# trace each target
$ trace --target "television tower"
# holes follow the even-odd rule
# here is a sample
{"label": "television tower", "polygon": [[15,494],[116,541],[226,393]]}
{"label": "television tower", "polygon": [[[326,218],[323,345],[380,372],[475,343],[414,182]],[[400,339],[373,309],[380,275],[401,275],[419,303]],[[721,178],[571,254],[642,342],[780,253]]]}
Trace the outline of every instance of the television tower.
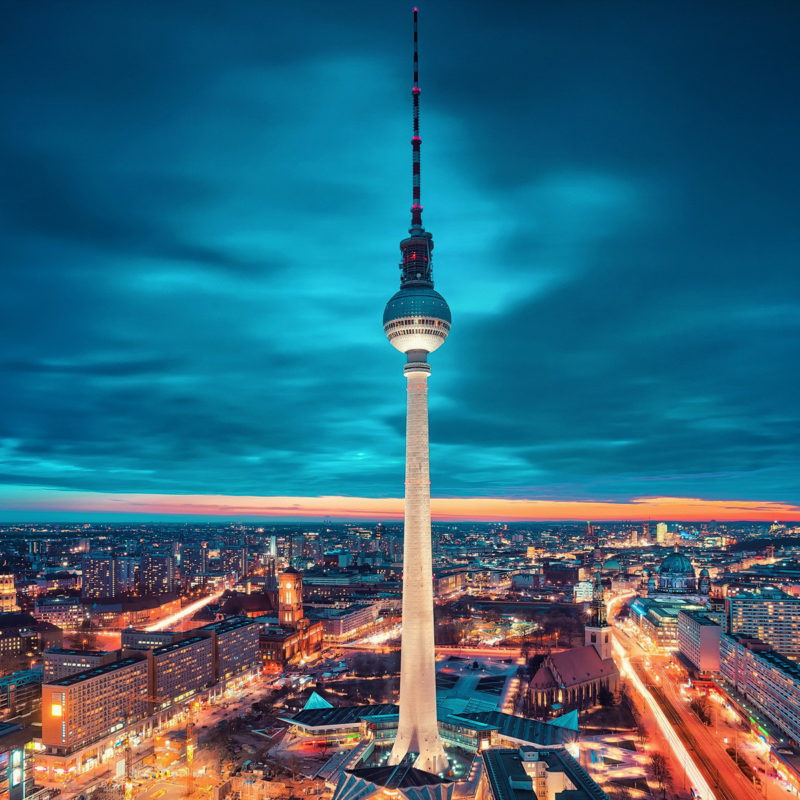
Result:
{"label": "television tower", "polygon": [[384,331],[391,344],[408,357],[403,371],[407,381],[407,408],[401,664],[398,733],[388,760],[390,765],[400,764],[409,754],[418,754],[414,766],[431,773],[439,773],[448,768],[448,762],[439,736],[436,708],[432,559],[431,541],[427,380],[430,370],[426,356],[443,344],[450,330],[451,314],[445,299],[434,290],[431,267],[432,237],[423,227],[420,188],[420,158],[417,8],[413,12],[413,73],[412,199],[410,236],[401,241],[401,288],[387,303],[383,318]]}

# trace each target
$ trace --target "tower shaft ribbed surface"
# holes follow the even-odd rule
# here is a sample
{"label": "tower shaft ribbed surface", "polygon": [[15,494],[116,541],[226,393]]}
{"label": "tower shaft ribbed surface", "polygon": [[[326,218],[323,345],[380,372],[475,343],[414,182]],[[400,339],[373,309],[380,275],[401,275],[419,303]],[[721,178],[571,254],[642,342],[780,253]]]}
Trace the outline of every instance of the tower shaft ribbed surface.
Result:
{"label": "tower shaft ribbed surface", "polygon": [[432,556],[430,512],[429,451],[427,393],[428,365],[421,365],[417,369],[410,363],[404,371],[408,381],[407,397],[406,463],[401,665],[398,732],[389,759],[390,764],[399,764],[408,753],[419,753],[415,768],[435,773],[445,770],[448,764],[439,735],[436,710]]}

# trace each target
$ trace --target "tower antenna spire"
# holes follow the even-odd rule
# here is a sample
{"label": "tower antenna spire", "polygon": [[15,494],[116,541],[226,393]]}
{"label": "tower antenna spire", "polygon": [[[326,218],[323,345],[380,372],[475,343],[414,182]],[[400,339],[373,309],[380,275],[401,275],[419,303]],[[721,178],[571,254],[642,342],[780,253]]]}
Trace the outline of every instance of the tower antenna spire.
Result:
{"label": "tower antenna spire", "polygon": [[411,228],[413,233],[424,230],[422,224],[422,216],[420,172],[421,164],[420,158],[421,142],[419,127],[419,98],[420,94],[419,79],[418,34],[418,9],[414,6],[413,13],[413,84],[412,91],[413,113],[412,160],[412,219]]}

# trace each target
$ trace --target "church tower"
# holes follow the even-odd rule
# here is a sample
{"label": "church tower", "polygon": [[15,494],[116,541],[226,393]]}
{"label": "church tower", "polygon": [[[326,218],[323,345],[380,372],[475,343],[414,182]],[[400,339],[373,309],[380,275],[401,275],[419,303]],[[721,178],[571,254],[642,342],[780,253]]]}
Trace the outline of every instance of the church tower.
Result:
{"label": "church tower", "polygon": [[589,623],[585,627],[585,644],[594,646],[602,660],[610,659],[612,655],[612,635],[611,628],[608,623],[601,575],[599,568],[595,573]]}

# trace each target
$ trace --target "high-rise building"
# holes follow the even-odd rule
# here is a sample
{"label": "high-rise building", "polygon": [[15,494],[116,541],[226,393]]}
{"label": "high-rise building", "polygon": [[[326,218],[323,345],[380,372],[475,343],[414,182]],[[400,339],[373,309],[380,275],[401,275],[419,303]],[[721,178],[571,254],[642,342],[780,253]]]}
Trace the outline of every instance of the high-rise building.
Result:
{"label": "high-rise building", "polygon": [[108,599],[116,597],[118,593],[117,578],[118,576],[114,558],[111,554],[101,553],[92,553],[82,556],[82,597],[89,599]]}
{"label": "high-rise building", "polygon": [[800,597],[796,597],[773,587],[766,587],[748,591],[740,591],[735,594],[729,594],[725,600],[728,632],[735,634],[742,634],[759,639],[767,645],[785,656],[796,658],[800,657]]}
{"label": "high-rise building", "polygon": [[0,613],[15,612],[19,610],[17,603],[17,595],[15,587],[14,577],[11,573],[4,575],[0,575]]}
{"label": "high-rise building", "polygon": [[184,547],[181,553],[180,569],[182,581],[194,576],[208,572],[208,549],[204,542],[200,547]]}
{"label": "high-rise building", "polygon": [[220,559],[224,572],[235,573],[239,580],[247,576],[247,548],[244,546],[221,548]]}
{"label": "high-rise building", "polygon": [[137,588],[139,573],[139,559],[134,556],[121,556],[114,559],[114,565],[116,572],[116,587],[118,594],[123,595],[134,594]]}
{"label": "high-rise building", "polygon": [[662,522],[658,522],[656,526],[656,541],[658,544],[662,544],[666,543],[667,539],[667,524]]}
{"label": "high-rise building", "polygon": [[443,344],[451,327],[450,309],[442,296],[434,290],[431,261],[433,246],[432,235],[423,228],[420,183],[420,152],[417,12],[414,8],[412,179],[411,235],[401,241],[401,288],[387,303],[383,317],[384,330],[390,343],[407,357],[404,372],[407,384],[406,465],[403,573],[401,666],[398,733],[388,760],[391,765],[399,764],[411,753],[419,754],[414,765],[424,771],[438,773],[446,769],[448,764],[439,734],[436,706],[430,506],[427,382],[430,371],[427,356]]}
{"label": "high-rise building", "polygon": [[175,592],[175,557],[170,553],[158,553],[152,552],[143,554],[140,563],[140,587],[143,595],[159,595]]}

